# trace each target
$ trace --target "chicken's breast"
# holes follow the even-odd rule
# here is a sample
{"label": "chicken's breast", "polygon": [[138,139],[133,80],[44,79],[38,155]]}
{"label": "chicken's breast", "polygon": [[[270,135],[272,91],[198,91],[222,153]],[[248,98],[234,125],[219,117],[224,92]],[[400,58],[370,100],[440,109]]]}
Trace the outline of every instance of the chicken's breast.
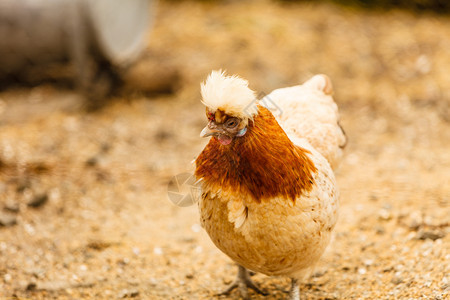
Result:
{"label": "chicken's breast", "polygon": [[306,142],[300,146],[310,151],[308,155],[319,170],[314,176],[314,186],[312,190],[296,199],[295,203],[289,199],[276,198],[258,203],[254,201],[245,199],[245,195],[236,196],[224,193],[220,190],[204,192],[199,203],[202,224],[216,246],[237,263],[251,270],[269,275],[282,275],[298,278],[302,278],[321,256],[329,242],[331,236],[331,232],[337,221],[338,201],[338,193],[333,173],[327,161]]}

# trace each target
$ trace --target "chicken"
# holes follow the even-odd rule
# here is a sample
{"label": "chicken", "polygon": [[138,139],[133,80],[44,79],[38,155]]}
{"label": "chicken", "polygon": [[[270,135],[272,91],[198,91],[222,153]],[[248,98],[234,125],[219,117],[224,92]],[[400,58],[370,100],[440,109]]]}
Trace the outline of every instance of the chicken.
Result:
{"label": "chicken", "polygon": [[[292,280],[290,299],[300,299],[300,294],[298,282],[304,278],[322,255],[329,242],[338,214],[338,191],[331,165],[337,164],[346,140],[345,135],[338,123],[339,117],[337,107],[331,96],[332,88],[329,79],[324,75],[317,75],[302,85],[276,90],[260,101],[256,100],[255,94],[248,86],[248,82],[236,76],[228,76],[222,71],[213,71],[201,86],[202,99],[209,123],[201,133],[202,137],[212,137],[195,162],[196,168],[195,174],[201,189],[199,204],[201,223],[215,245],[239,265],[238,277],[224,293],[228,293],[237,286],[243,298],[248,298],[248,288],[263,293],[250,279],[248,269],[271,276],[288,276]],[[269,109],[271,105],[277,107],[275,117]]]}

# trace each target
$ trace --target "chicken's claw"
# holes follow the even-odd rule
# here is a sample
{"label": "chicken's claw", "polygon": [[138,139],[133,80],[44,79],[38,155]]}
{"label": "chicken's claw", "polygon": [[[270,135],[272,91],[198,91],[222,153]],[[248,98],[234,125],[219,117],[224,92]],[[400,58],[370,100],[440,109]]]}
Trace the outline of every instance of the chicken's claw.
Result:
{"label": "chicken's claw", "polygon": [[233,289],[238,288],[242,298],[245,299],[249,299],[248,291],[248,287],[252,289],[256,292],[262,295],[268,295],[268,293],[264,292],[251,280],[249,272],[247,269],[239,265],[238,274],[235,280],[222,292],[216,295],[220,296],[223,295],[228,295]]}

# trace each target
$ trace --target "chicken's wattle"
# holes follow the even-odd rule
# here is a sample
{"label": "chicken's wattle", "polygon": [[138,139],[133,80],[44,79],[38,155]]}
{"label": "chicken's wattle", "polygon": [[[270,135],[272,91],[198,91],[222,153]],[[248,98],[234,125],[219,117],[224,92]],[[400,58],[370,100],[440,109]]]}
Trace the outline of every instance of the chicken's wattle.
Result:
{"label": "chicken's wattle", "polygon": [[231,143],[232,139],[232,138],[226,135],[220,134],[218,137],[219,142],[223,145],[229,145]]}

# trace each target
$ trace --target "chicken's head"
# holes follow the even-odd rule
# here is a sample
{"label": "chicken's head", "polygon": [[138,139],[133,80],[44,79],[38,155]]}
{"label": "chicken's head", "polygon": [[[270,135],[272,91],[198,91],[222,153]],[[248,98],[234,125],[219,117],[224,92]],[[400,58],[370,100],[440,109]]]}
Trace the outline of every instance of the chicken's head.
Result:
{"label": "chicken's head", "polygon": [[249,123],[258,112],[257,101],[255,94],[248,86],[248,82],[245,80],[236,76],[226,76],[224,72],[218,71],[213,71],[201,86],[202,100],[206,107],[206,113],[209,123],[202,131],[200,135],[202,137],[214,136],[224,145],[229,145],[234,139],[245,135]]}

